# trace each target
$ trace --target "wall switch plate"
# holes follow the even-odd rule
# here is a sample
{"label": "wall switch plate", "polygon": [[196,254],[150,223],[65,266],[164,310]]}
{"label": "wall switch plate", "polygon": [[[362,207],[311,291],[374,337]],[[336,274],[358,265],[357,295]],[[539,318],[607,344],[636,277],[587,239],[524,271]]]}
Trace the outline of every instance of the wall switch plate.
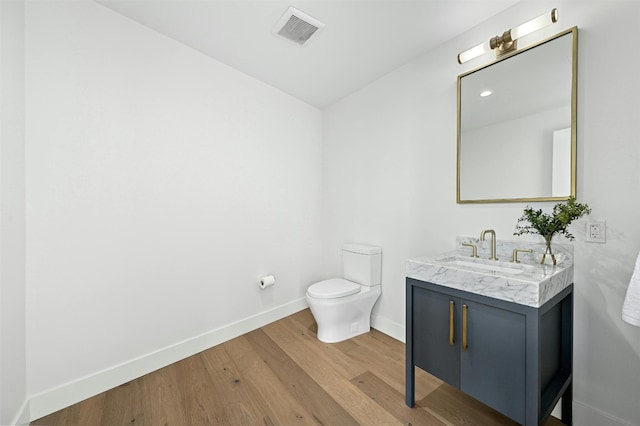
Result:
{"label": "wall switch plate", "polygon": [[587,242],[606,243],[606,221],[589,221],[586,225],[586,236],[585,241]]}

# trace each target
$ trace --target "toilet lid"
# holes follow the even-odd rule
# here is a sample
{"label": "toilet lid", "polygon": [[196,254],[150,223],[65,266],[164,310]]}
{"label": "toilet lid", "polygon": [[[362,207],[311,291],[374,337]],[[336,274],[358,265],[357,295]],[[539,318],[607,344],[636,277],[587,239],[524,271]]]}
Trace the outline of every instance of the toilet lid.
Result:
{"label": "toilet lid", "polygon": [[308,294],[312,297],[322,299],[327,299],[343,297],[357,293],[360,291],[360,285],[350,281],[340,278],[335,278],[315,283],[308,288]]}

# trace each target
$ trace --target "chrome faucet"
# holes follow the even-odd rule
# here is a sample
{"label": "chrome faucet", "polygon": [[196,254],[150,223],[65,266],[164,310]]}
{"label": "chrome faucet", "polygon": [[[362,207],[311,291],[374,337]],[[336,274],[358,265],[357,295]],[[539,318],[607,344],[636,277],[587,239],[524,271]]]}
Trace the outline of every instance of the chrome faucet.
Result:
{"label": "chrome faucet", "polygon": [[480,236],[480,240],[483,241],[485,240],[485,235],[486,233],[490,233],[492,235],[492,239],[491,254],[490,260],[498,260],[496,256],[496,235],[494,230],[492,229],[487,229],[489,230],[484,230],[482,231]]}

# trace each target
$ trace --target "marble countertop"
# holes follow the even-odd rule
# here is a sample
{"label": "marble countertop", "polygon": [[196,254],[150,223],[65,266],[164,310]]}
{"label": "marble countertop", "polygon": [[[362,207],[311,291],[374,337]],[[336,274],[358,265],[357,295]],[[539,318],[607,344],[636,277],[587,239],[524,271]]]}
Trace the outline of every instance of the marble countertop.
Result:
{"label": "marble countertop", "polygon": [[[557,266],[537,263],[514,263],[502,261],[493,261],[486,258],[475,259],[471,257],[467,250],[458,250],[431,257],[423,257],[406,260],[406,276],[411,278],[494,298],[538,308],[573,282],[573,264],[572,251],[566,259]],[[519,248],[527,248],[525,244],[519,243]]]}

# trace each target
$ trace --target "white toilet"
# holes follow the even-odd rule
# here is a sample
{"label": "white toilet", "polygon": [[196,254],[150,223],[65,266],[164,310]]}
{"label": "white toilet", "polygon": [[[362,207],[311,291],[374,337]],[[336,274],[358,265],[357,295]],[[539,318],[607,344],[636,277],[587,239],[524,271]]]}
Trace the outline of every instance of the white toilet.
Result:
{"label": "white toilet", "polygon": [[319,340],[328,343],[336,343],[370,331],[370,318],[373,307],[381,292],[381,248],[359,244],[345,244],[342,251],[343,257],[343,278],[334,278],[318,282],[310,286],[307,291],[306,298],[318,326],[317,336]]}

